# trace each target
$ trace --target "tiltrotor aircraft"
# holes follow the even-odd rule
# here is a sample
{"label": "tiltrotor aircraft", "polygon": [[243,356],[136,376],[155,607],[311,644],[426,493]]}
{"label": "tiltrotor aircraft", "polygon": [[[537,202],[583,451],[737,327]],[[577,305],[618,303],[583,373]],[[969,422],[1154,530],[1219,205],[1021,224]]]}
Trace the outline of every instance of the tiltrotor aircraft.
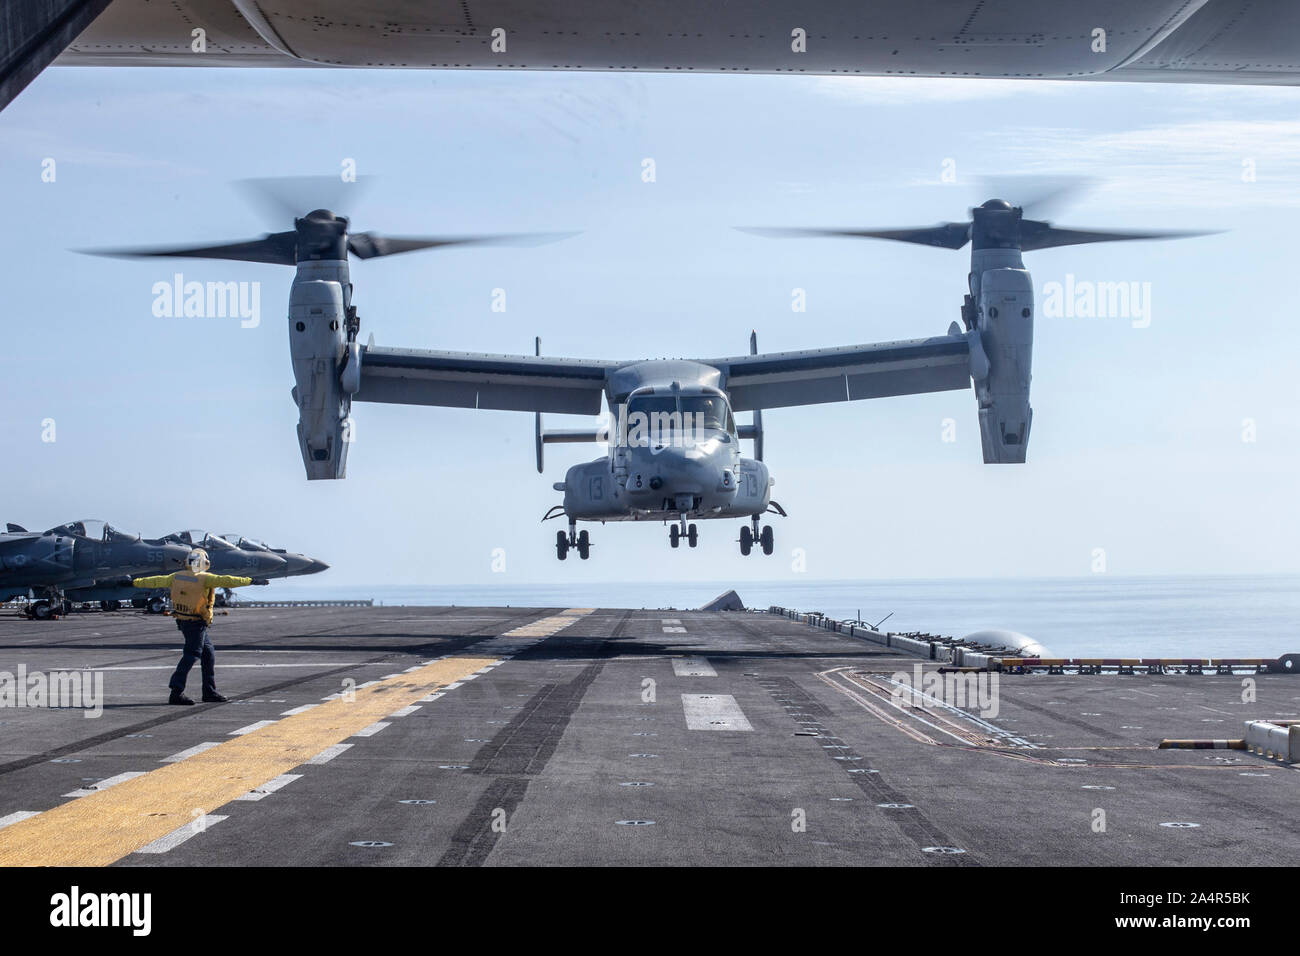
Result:
{"label": "tiltrotor aircraft", "polygon": [[[614,361],[389,348],[361,344],[347,254],[363,258],[465,243],[500,242],[511,237],[427,237],[398,239],[350,231],[349,220],[322,207],[293,219],[293,229],[249,241],[210,246],[118,251],[114,255],[219,258],[296,266],[287,317],[300,447],[309,480],[345,478],[353,401],[534,412],[537,468],[542,472],[544,444],[562,442],[609,442],[606,456],[572,467],[555,487],[565,497],[543,519],[566,516],[569,529],[556,534],[556,554],[562,561],[571,547],[587,559],[591,537],[577,522],[670,521],[670,545],[697,544],[696,520],[741,518],[740,550],[749,555],[756,540],[766,555],[774,552],[773,529],[759,526],[764,513],[786,514],[771,497],[772,479],[764,462],[761,410],[967,388],[974,383],[984,462],[1024,463],[1032,417],[1029,396],[1034,311],[1033,286],[1021,252],[1102,241],[1168,238],[1202,233],[1163,231],[1128,232],[1063,229],[1025,214],[1031,204],[992,199],[969,211],[969,220],[921,228],[756,230],[767,234],[880,238],[957,249],[971,245],[968,295],[946,336],[759,355],[752,335],[749,354],[725,358]],[[599,415],[603,399],[612,415],[609,428],[544,431],[542,413]],[[1052,185],[1039,204],[1059,200],[1066,190]],[[741,456],[740,439],[754,440],[754,459]],[[737,426],[733,413],[753,411],[753,424]]]}

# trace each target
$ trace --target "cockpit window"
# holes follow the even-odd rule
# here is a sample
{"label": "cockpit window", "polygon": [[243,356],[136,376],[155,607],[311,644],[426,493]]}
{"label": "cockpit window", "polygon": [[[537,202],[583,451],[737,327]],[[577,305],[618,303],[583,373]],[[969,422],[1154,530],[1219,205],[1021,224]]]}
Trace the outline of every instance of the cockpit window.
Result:
{"label": "cockpit window", "polygon": [[641,444],[647,437],[656,442],[673,441],[689,436],[696,442],[705,440],[709,432],[723,431],[734,436],[735,430],[734,420],[727,400],[721,395],[702,395],[647,394],[632,397],[627,406],[628,439],[630,444]]}
{"label": "cockpit window", "polygon": [[734,431],[734,424],[728,403],[720,396],[682,396],[680,400],[682,412],[697,415],[696,420],[702,428],[712,430]]}

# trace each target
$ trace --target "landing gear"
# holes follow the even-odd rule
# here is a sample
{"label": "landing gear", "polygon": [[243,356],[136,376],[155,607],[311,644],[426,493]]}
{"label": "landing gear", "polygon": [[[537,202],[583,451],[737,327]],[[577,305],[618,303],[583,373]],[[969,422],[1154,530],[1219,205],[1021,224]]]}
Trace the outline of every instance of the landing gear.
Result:
{"label": "landing gear", "polygon": [[678,548],[681,540],[686,539],[689,547],[694,548],[698,545],[698,531],[695,524],[687,524],[684,517],[679,518],[679,522],[671,526],[669,532],[670,544],[672,548]]}
{"label": "landing gear", "polygon": [[102,611],[110,612],[119,610],[121,606],[121,602],[118,600],[103,600],[99,602]]}
{"label": "landing gear", "polygon": [[774,553],[774,532],[770,525],[763,526],[760,531],[758,514],[751,517],[751,526],[742,526],[739,537],[740,550],[743,555],[748,556],[751,552],[754,544],[758,543],[766,556]]}
{"label": "landing gear", "polygon": [[27,616],[32,619],[44,621],[52,619],[55,615],[55,607],[50,600],[41,599],[31,604],[27,609]]}
{"label": "landing gear", "polygon": [[160,597],[154,597],[148,600],[146,607],[147,613],[154,614],[160,614],[164,612],[166,608],[166,602],[164,598]]}
{"label": "landing gear", "polygon": [[588,531],[584,530],[580,532],[576,532],[576,522],[570,522],[570,528],[568,532],[558,531],[556,535],[556,552],[558,560],[565,560],[570,549],[575,547],[581,560],[587,560],[590,556],[590,549],[591,545]]}

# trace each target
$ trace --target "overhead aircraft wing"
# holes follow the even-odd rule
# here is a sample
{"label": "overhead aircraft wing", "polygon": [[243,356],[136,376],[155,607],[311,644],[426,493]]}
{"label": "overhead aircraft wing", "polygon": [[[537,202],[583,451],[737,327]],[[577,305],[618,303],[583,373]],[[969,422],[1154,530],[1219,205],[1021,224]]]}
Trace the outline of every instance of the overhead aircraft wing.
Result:
{"label": "overhead aircraft wing", "polygon": [[[580,0],[475,0],[463,4],[447,0],[168,0],[34,0],[8,5],[31,8],[28,17],[11,16],[10,31],[21,42],[25,26],[48,48],[39,56],[17,41],[13,46],[42,67],[62,50],[58,63],[72,65],[292,66],[510,69],[679,70],[762,73],[1127,80],[1295,85],[1300,76],[1297,42],[1300,8],[1293,0],[1005,0],[990,4],[979,0],[818,0],[810,5],[768,0],[699,3],[691,0],[594,4]],[[61,29],[48,41],[41,13]],[[203,49],[195,51],[194,28],[204,29]],[[796,27],[807,42],[795,49]]]}
{"label": "overhead aircraft wing", "polygon": [[369,347],[362,349],[360,389],[352,396],[355,401],[590,415],[600,414],[607,373],[626,363],[579,359]]}
{"label": "overhead aircraft wing", "polygon": [[961,389],[971,385],[969,346],[964,335],[948,335],[932,338],[830,348],[749,355],[704,361],[724,372],[724,388],[729,392],[735,412]]}

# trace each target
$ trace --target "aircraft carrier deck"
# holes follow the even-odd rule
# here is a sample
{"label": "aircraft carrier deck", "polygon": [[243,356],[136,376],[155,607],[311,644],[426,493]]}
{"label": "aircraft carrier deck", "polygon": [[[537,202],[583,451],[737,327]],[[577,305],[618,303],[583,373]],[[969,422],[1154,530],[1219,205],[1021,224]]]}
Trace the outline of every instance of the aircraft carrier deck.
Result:
{"label": "aircraft carrier deck", "polygon": [[582,609],[376,607],[232,610],[213,624],[223,705],[166,706],[166,681],[179,653],[173,621],[132,612],[74,614],[55,623],[0,616],[0,671],[50,672],[88,668],[103,674],[103,716],[89,720],[80,709],[0,708],[0,865],[481,866],[596,864],[894,865],[928,867],[1035,864],[1240,866],[1300,863],[1300,829],[1294,824],[1300,775],[1290,766],[1237,750],[1156,750],[1160,738],[1240,737],[1244,720],[1300,713],[1300,682],[1287,675],[1258,675],[1255,703],[1243,703],[1241,675],[1001,675],[997,715],[978,720],[932,706],[910,714],[888,704],[887,674],[913,671],[920,658],[764,613]]}

